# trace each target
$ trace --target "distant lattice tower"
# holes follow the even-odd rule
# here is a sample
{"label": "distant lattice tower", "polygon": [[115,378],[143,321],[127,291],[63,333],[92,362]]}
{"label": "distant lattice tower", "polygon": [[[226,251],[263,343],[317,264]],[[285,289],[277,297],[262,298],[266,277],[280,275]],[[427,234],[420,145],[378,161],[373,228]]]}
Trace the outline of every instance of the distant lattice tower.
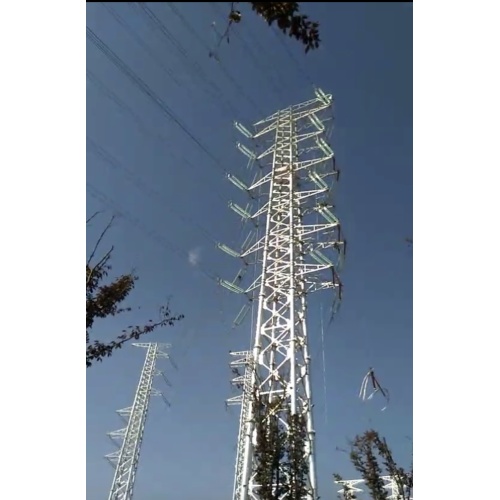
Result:
{"label": "distant lattice tower", "polygon": [[[339,175],[333,151],[326,139],[328,129],[323,114],[331,108],[333,97],[316,88],[315,98],[279,111],[255,124],[252,132],[237,122],[235,127],[254,144],[252,149],[238,142],[238,148],[248,157],[247,180],[228,174],[230,181],[249,196],[246,208],[230,201],[229,207],[244,220],[253,222],[256,229],[248,236],[239,252],[221,243],[218,247],[232,256],[243,260],[242,270],[233,281],[220,280],[220,284],[233,292],[245,294],[256,307],[251,356],[245,355],[245,374],[240,381],[244,383],[238,445],[233,500],[261,500],[264,487],[277,491],[278,483],[264,485],[259,483],[263,463],[258,451],[265,439],[260,439],[256,424],[257,412],[266,411],[264,421],[258,426],[279,426],[291,444],[293,431],[290,422],[304,422],[305,432],[304,445],[300,453],[306,469],[305,488],[301,485],[301,498],[312,500],[318,499],[314,450],[315,434],[312,411],[313,404],[310,378],[311,366],[306,319],[308,294],[314,291],[330,289],[333,293],[332,310],[336,309],[341,298],[341,283],[338,275],[345,253],[345,244],[338,219],[332,211],[331,190]],[[278,472],[280,490],[289,488],[288,493],[278,494],[283,499],[297,494],[298,480],[293,479],[290,472]],[[248,286],[243,286],[245,272],[251,263],[259,265],[259,276]],[[235,321],[239,324],[250,307],[246,304]]]}
{"label": "distant lattice tower", "polygon": [[121,429],[107,434],[119,448],[116,452],[106,455],[106,459],[114,466],[115,472],[108,500],[131,500],[133,496],[134,486],[139,460],[140,452],[148,411],[150,396],[161,396],[165,402],[169,405],[162,392],[152,387],[154,376],[161,375],[168,384],[163,372],[156,370],[156,362],[158,358],[170,358],[166,351],[170,346],[169,344],[147,343],[134,343],[133,346],[147,349],[146,357],[132,406],[116,411],[126,421],[127,425]]}
{"label": "distant lattice tower", "polygon": [[355,480],[345,480],[335,481],[335,484],[341,485],[341,488],[337,492],[345,495],[347,493],[355,495],[359,493],[363,493],[364,490],[357,486],[364,483],[364,479],[357,479]]}
{"label": "distant lattice tower", "polygon": [[[244,457],[243,453],[245,440],[245,427],[244,423],[248,420],[249,404],[250,402],[253,364],[251,351],[230,352],[236,359],[229,364],[236,376],[230,382],[241,390],[241,394],[227,400],[227,405],[241,405],[240,416],[240,422],[237,447],[236,470],[234,480],[234,490],[236,490],[237,485],[241,483],[241,478],[243,473]],[[244,373],[240,374],[237,368],[244,368]]]}
{"label": "distant lattice tower", "polygon": [[[401,500],[409,497],[401,495],[396,479],[392,476],[388,475],[386,476],[381,476],[381,478],[384,482],[384,489],[388,489],[390,493],[387,500]],[[356,493],[361,493],[365,491],[357,487],[359,485],[363,485],[366,481],[363,479],[356,479],[354,480],[347,480],[335,481],[335,484],[341,485],[343,487],[336,493],[344,493],[346,488],[349,492]],[[413,500],[410,496],[409,500]]]}

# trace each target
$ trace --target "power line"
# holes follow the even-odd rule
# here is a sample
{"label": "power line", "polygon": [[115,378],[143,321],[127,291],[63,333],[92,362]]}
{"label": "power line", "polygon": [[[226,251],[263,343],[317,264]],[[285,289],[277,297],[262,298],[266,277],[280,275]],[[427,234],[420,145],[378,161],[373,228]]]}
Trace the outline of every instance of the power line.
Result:
{"label": "power line", "polygon": [[[252,29],[246,30],[247,36],[251,39],[251,43],[256,49],[258,54],[260,54],[262,59],[264,59],[264,54],[268,53],[273,54],[270,50],[265,48],[260,42],[258,37],[255,34]],[[282,72],[278,71],[276,65],[276,61],[268,60],[267,68],[270,68],[276,78],[276,82],[282,89],[287,87],[287,83],[282,76]],[[282,93],[280,91],[280,96]]]}
{"label": "power line", "polygon": [[[112,200],[89,182],[87,182],[86,185],[90,195],[95,199],[105,205],[110,209],[113,210],[116,215],[121,216],[126,219],[140,230],[147,237],[168,251],[173,253],[182,258],[182,260],[186,259],[189,260],[189,253],[171,242],[165,239],[156,232],[146,228],[142,222],[128,211],[120,207]],[[217,282],[217,277],[198,264],[194,268],[211,280]]]}
{"label": "power line", "polygon": [[[258,58],[254,53],[250,47],[241,35],[236,31],[233,32],[237,39],[239,39],[243,46],[249,54],[255,65],[260,72],[267,77],[272,89],[276,95],[279,100],[283,100],[283,95],[279,88],[271,77],[269,72],[263,67]],[[221,12],[216,2],[210,2],[210,4],[215,13],[222,16]]]}
{"label": "power line", "polygon": [[104,2],[100,2],[101,6],[108,11],[108,12],[114,19],[118,23],[122,26],[122,27],[136,42],[167,74],[178,86],[182,88],[183,84],[177,78],[171,68],[165,65],[162,60],[158,57],[125,21],[110,5]]}
{"label": "power line", "polygon": [[[167,5],[172,11],[180,20],[192,36],[209,52],[212,50],[208,43],[203,40],[192,26],[186,19],[184,15],[174,6],[173,2],[168,2]],[[228,71],[221,61],[219,64],[221,69],[223,73],[226,77],[235,87],[238,92],[251,104],[252,108],[257,110],[262,116],[264,113],[257,102],[247,94],[241,86]]]}
{"label": "power line", "polygon": [[96,87],[99,90],[109,99],[115,103],[120,109],[129,115],[137,126],[138,129],[146,135],[156,139],[157,138],[163,141],[166,139],[158,134],[153,134],[147,128],[141,117],[123,100],[118,97],[118,95],[99,79],[95,73],[88,69],[87,70],[87,77]]}
{"label": "power line", "polygon": [[208,77],[201,66],[194,59],[190,58],[188,52],[152,10],[144,4],[138,4],[142,12],[155,27],[159,29],[162,34],[174,47],[188,64],[194,73],[194,77],[198,77],[214,92],[209,96],[220,100],[229,110],[228,115],[233,119],[238,114],[236,109],[232,105],[225,97],[224,94],[217,85],[211,80]]}
{"label": "power line", "polygon": [[111,50],[108,45],[103,42],[88,26],[86,29],[87,38],[125,75],[146,95],[150,98],[153,103],[158,106],[163,113],[177,124],[197,145],[213,162],[216,167],[224,172],[227,172],[221,165],[220,160],[213,155],[207,148],[187,127],[174,113],[168,105],[158,96],[151,89],[139,76],[124,63],[122,59],[118,57],[116,53]]}
{"label": "power line", "polygon": [[[139,130],[147,137],[151,138],[163,148],[167,148],[167,137],[160,134],[148,127],[141,118],[126,102],[119,98],[115,92],[104,84],[92,71],[87,69],[87,78],[107,97],[112,101],[121,109],[130,115]],[[184,156],[181,158],[177,155],[172,148],[168,148],[168,154],[179,162],[179,164],[184,163],[190,168],[194,170],[195,166]],[[226,206],[226,200],[214,187],[209,190]]]}
{"label": "power line", "polygon": [[216,245],[217,240],[201,225],[195,221],[180,212],[169,204],[164,196],[157,191],[150,187],[140,179],[140,177],[135,174],[121,163],[102,147],[87,136],[87,142],[92,150],[97,155],[115,169],[121,171],[126,178],[147,196],[152,196],[156,198],[171,211],[181,220],[187,224],[191,224],[195,226],[207,240]]}
{"label": "power line", "polygon": [[311,86],[313,86],[313,82],[307,73],[303,70],[301,65],[284,41],[282,34],[278,33],[277,29],[271,26],[271,30],[278,39],[285,51],[294,63],[296,69],[300,76],[305,78]]}

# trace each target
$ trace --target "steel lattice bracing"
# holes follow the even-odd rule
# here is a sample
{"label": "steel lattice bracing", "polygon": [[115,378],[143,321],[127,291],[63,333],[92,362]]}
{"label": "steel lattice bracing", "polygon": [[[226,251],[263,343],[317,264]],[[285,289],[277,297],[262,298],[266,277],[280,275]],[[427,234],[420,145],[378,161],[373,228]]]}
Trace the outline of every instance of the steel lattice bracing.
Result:
{"label": "steel lattice bracing", "polygon": [[256,323],[248,394],[242,396],[248,401],[240,432],[245,438],[238,452],[234,500],[262,499],[264,488],[272,487],[281,499],[297,495],[296,482],[286,470],[277,474],[281,483],[272,481],[272,486],[260,484],[262,456],[263,428],[277,426],[290,436],[292,417],[300,420],[306,428],[302,455],[307,471],[301,498],[313,500],[318,499],[314,455],[314,432],[310,378],[310,360],[306,322],[308,292],[332,288],[335,299],[340,298],[342,287],[337,273],[343,261],[345,247],[338,220],[332,212],[329,197],[331,182],[338,178],[333,151],[324,138],[326,128],[320,116],[332,105],[332,97],[317,89],[315,99],[282,110],[254,125],[253,133],[238,123],[236,128],[253,141],[269,139],[259,154],[238,143],[239,149],[246,154],[257,173],[249,183],[230,175],[231,182],[250,195],[251,200],[266,198],[261,206],[252,212],[231,202],[230,207],[243,218],[265,227],[263,234],[237,252],[221,244],[220,249],[247,262],[253,254],[261,265],[260,277],[246,289],[238,282],[219,281],[222,285],[234,292],[244,293],[257,302]]}
{"label": "steel lattice bracing", "polygon": [[150,396],[164,396],[161,392],[152,387],[154,377],[164,373],[156,370],[156,362],[158,358],[170,358],[166,350],[171,345],[152,343],[135,343],[133,346],[147,348],[147,352],[140,379],[132,406],[116,412],[127,422],[127,427],[108,433],[109,437],[117,444],[121,441],[121,445],[117,451],[105,456],[115,468],[114,478],[109,495],[108,500],[131,500],[133,496],[134,484],[138,466],[140,452],[150,400]]}

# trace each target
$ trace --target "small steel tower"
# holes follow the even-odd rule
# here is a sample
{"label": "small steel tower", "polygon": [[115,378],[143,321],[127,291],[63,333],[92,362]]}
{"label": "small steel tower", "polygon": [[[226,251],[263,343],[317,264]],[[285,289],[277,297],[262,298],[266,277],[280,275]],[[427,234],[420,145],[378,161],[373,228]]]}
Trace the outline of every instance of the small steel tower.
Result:
{"label": "small steel tower", "polygon": [[362,485],[365,481],[362,479],[358,479],[354,480],[345,480],[335,481],[335,484],[339,484],[343,487],[339,490],[337,492],[349,497],[358,493],[363,493],[364,490],[358,487],[358,485]]}
{"label": "small steel tower", "polygon": [[[388,500],[402,500],[407,498],[412,499],[405,488],[404,494],[401,494],[396,478],[387,474],[386,476],[381,476],[381,478],[384,482],[384,489],[389,490]],[[347,480],[335,481],[335,484],[343,485],[341,489],[336,492],[341,493],[345,493],[345,489],[351,493],[361,493],[365,491],[357,487],[359,485],[363,485],[366,481],[363,479],[357,479],[355,480]]]}
{"label": "small steel tower", "polygon": [[[241,405],[240,416],[240,422],[237,447],[237,451],[236,466],[234,482],[234,491],[236,491],[238,486],[241,482],[243,471],[244,460],[245,428],[245,423],[248,419],[249,406],[252,387],[252,378],[253,364],[251,351],[230,352],[236,359],[229,364],[235,376],[230,382],[241,390],[241,395],[236,396],[228,399],[226,404],[230,405]],[[237,368],[244,368],[244,373],[240,374]]]}
{"label": "small steel tower", "polygon": [[156,362],[158,358],[170,358],[166,351],[170,346],[169,344],[147,343],[134,343],[133,346],[147,348],[146,358],[132,406],[116,411],[127,423],[126,427],[107,434],[115,444],[122,443],[118,450],[105,456],[115,469],[115,473],[108,500],[132,500],[133,492],[138,465],[140,452],[149,405],[150,396],[161,396],[168,405],[168,402],[160,391],[152,387],[154,377],[161,374],[168,384],[163,372],[156,370]]}
{"label": "small steel tower", "polygon": [[[310,374],[310,356],[306,321],[308,293],[319,290],[333,289],[333,310],[341,297],[341,284],[338,274],[345,252],[345,242],[341,234],[340,223],[332,211],[331,189],[339,174],[335,166],[334,152],[326,140],[327,128],[322,116],[332,105],[332,96],[316,88],[315,98],[279,111],[255,124],[252,132],[237,122],[235,127],[253,143],[252,149],[238,142],[238,147],[248,158],[247,181],[228,174],[229,180],[249,196],[249,203],[245,208],[231,202],[229,206],[244,220],[252,222],[256,228],[239,252],[219,243],[220,248],[228,254],[243,259],[243,271],[250,263],[259,264],[260,273],[257,279],[247,287],[242,286],[242,273],[233,281],[220,280],[220,284],[234,292],[244,294],[256,306],[252,354],[246,364],[248,375],[244,376],[245,384],[242,407],[233,500],[260,500],[269,488],[281,499],[293,497],[314,500],[318,498],[315,470],[313,408]],[[300,478],[283,462],[269,466],[261,453],[272,431],[285,436],[288,461],[300,462]],[[300,442],[295,438],[299,424],[304,431]],[[271,477],[265,468],[274,468]]]}

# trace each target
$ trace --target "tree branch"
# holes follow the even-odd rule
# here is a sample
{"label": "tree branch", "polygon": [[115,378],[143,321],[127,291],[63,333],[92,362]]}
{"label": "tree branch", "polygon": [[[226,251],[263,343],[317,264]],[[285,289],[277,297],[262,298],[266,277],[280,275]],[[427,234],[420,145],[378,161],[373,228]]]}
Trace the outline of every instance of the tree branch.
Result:
{"label": "tree branch", "polygon": [[[110,228],[112,224],[115,217],[114,218],[114,214],[105,228],[101,233],[92,251],[90,256],[87,261],[87,266],[89,266],[102,240],[107,232]],[[93,218],[92,216],[91,219]]]}
{"label": "tree branch", "polygon": [[166,326],[172,326],[178,321],[183,319],[185,315],[172,316],[169,309],[167,305],[164,308],[164,316],[159,322],[153,323],[151,319],[148,324],[141,327],[140,326],[130,327],[127,329],[113,341],[106,343],[96,340],[92,345],[87,334],[86,363],[87,368],[97,361],[101,362],[106,357],[110,357],[115,349],[119,349],[127,342],[133,339],[138,340],[142,335],[150,333],[159,328]]}
{"label": "tree branch", "polygon": [[86,220],[86,224],[87,224],[92,221],[95,217],[101,213],[100,211],[96,211],[90,218]]}

